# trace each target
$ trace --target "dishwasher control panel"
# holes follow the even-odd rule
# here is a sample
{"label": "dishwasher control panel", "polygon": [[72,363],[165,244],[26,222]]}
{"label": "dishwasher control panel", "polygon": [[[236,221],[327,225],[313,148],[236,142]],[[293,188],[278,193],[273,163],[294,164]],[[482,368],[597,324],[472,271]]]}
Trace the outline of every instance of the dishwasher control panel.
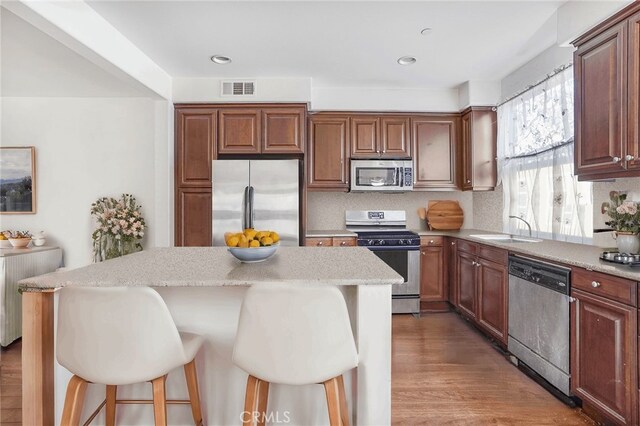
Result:
{"label": "dishwasher control panel", "polygon": [[532,283],[545,287],[563,294],[569,294],[570,288],[570,269],[540,261],[513,255],[509,255],[509,275],[517,277]]}

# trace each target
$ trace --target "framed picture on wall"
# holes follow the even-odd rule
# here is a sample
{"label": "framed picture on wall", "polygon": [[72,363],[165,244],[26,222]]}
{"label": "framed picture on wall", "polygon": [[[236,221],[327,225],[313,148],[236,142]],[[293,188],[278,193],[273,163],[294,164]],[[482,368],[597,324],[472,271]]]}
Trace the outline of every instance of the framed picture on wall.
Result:
{"label": "framed picture on wall", "polygon": [[36,212],[35,147],[0,147],[0,214],[32,214]]}

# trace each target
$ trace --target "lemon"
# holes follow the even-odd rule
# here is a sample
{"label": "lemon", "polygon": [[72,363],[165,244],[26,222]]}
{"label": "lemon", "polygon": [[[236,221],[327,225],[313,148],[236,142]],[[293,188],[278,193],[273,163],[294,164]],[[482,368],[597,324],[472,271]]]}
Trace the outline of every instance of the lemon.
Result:
{"label": "lemon", "polygon": [[261,243],[266,246],[269,246],[273,244],[273,239],[270,237],[264,237],[261,239]]}
{"label": "lemon", "polygon": [[278,242],[280,238],[278,233],[276,232],[271,232],[269,236],[273,241],[273,243],[277,243]]}
{"label": "lemon", "polygon": [[253,248],[258,247],[260,247],[260,242],[257,240],[251,240],[249,244],[249,246]]}
{"label": "lemon", "polygon": [[229,247],[237,247],[240,241],[238,237],[234,236],[231,236],[226,242]]}
{"label": "lemon", "polygon": [[248,240],[244,239],[246,240],[242,240],[238,243],[238,247],[243,248],[247,248],[249,247],[249,243]]}
{"label": "lemon", "polygon": [[250,240],[254,239],[257,233],[254,229],[245,229],[244,231],[244,235]]}

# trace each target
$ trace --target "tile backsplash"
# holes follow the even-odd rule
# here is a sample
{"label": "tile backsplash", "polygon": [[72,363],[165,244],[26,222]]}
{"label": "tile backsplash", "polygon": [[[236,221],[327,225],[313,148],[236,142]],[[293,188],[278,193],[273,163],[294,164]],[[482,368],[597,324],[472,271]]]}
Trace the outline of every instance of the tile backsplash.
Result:
{"label": "tile backsplash", "polygon": [[345,225],[345,210],[405,210],[407,214],[407,228],[418,230],[427,228],[425,222],[419,219],[417,212],[418,208],[427,206],[429,200],[444,199],[458,201],[465,215],[463,228],[472,228],[474,219],[473,210],[473,194],[469,192],[454,191],[440,192],[421,192],[416,191],[407,193],[377,193],[373,192],[359,193],[325,192],[309,192],[307,207],[307,229],[318,230],[343,229]]}

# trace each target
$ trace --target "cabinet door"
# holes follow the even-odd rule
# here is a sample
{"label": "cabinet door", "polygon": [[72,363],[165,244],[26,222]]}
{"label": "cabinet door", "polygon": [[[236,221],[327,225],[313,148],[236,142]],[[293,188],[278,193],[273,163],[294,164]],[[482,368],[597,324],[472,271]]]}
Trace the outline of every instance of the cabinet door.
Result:
{"label": "cabinet door", "polygon": [[421,117],[412,119],[413,156],[414,164],[414,188],[456,188],[455,175],[455,150],[456,130],[458,118],[454,116],[439,116],[437,117]]}
{"label": "cabinet door", "polygon": [[383,157],[396,158],[407,158],[411,157],[410,130],[410,119],[407,117],[400,117],[384,116],[380,118],[381,130],[381,134],[380,141],[381,153]]}
{"label": "cabinet door", "polygon": [[507,322],[507,310],[508,274],[506,266],[497,263],[482,259],[480,262],[479,273],[477,278],[478,292],[477,298],[478,302],[477,319],[479,324],[488,332],[500,341],[506,344],[508,331]]}
{"label": "cabinet door", "polygon": [[634,170],[640,169],[640,12],[630,17],[628,21],[628,86],[627,90],[628,104],[628,137],[626,150],[623,160],[627,169]]}
{"label": "cabinet door", "polygon": [[460,185],[463,190],[469,190],[473,189],[473,160],[472,137],[471,131],[472,125],[472,114],[470,110],[461,116],[461,150],[462,148],[461,157],[461,174]]}
{"label": "cabinet door", "polygon": [[177,109],[176,114],[176,144],[175,148],[176,162],[176,187],[188,186],[197,187],[211,187],[211,168],[212,160],[215,159],[216,110],[206,109]]}
{"label": "cabinet door", "polygon": [[457,277],[458,306],[461,312],[467,316],[476,319],[476,277],[477,275],[476,258],[464,252],[458,251],[456,256],[457,258]]}
{"label": "cabinet door", "polygon": [[332,246],[335,247],[353,247],[357,246],[357,242],[356,237],[333,237],[332,240]]}
{"label": "cabinet door", "polygon": [[444,277],[444,248],[441,246],[421,246],[420,267],[420,275],[421,279],[420,292],[420,299],[425,302],[440,301],[446,301],[447,299]]}
{"label": "cabinet door", "polygon": [[575,395],[617,424],[637,425],[638,372],[636,363],[637,343],[637,312],[635,308],[578,290],[573,290],[571,294],[576,300],[571,305],[571,364],[572,390]]}
{"label": "cabinet door", "polygon": [[449,284],[449,301],[454,307],[458,308],[458,296],[457,285],[458,283],[456,278],[457,272],[457,258],[456,254],[457,248],[457,240],[452,238],[447,238],[445,243],[447,252],[446,259],[447,268],[445,274],[445,279]]}
{"label": "cabinet door", "polygon": [[333,245],[333,238],[329,237],[307,237],[305,240],[305,246],[314,247],[332,247]]}
{"label": "cabinet door", "polygon": [[379,140],[380,136],[380,119],[376,117],[364,116],[359,117],[352,117],[350,125],[351,127],[351,157],[356,158],[372,158],[380,156],[381,152]]}
{"label": "cabinet door", "polygon": [[219,121],[218,154],[249,154],[261,152],[260,136],[261,132],[261,118],[260,111],[256,109],[238,108],[231,109],[221,109],[219,112]]}
{"label": "cabinet door", "polygon": [[178,188],[177,192],[175,214],[176,225],[175,246],[212,246],[212,193],[211,188]]}
{"label": "cabinet door", "polygon": [[299,153],[304,153],[304,140],[305,112],[304,108],[267,108],[262,110],[262,153],[284,154]]}
{"label": "cabinet door", "polygon": [[308,165],[308,190],[340,190],[345,191],[349,189],[348,174],[349,138],[347,117],[312,117],[309,122],[310,134],[306,160]]}
{"label": "cabinet door", "polygon": [[575,98],[574,102],[576,126],[575,143],[575,174],[583,175],[624,171],[623,150],[627,140],[626,124],[627,120],[627,22],[622,22],[580,46],[574,55]]}

